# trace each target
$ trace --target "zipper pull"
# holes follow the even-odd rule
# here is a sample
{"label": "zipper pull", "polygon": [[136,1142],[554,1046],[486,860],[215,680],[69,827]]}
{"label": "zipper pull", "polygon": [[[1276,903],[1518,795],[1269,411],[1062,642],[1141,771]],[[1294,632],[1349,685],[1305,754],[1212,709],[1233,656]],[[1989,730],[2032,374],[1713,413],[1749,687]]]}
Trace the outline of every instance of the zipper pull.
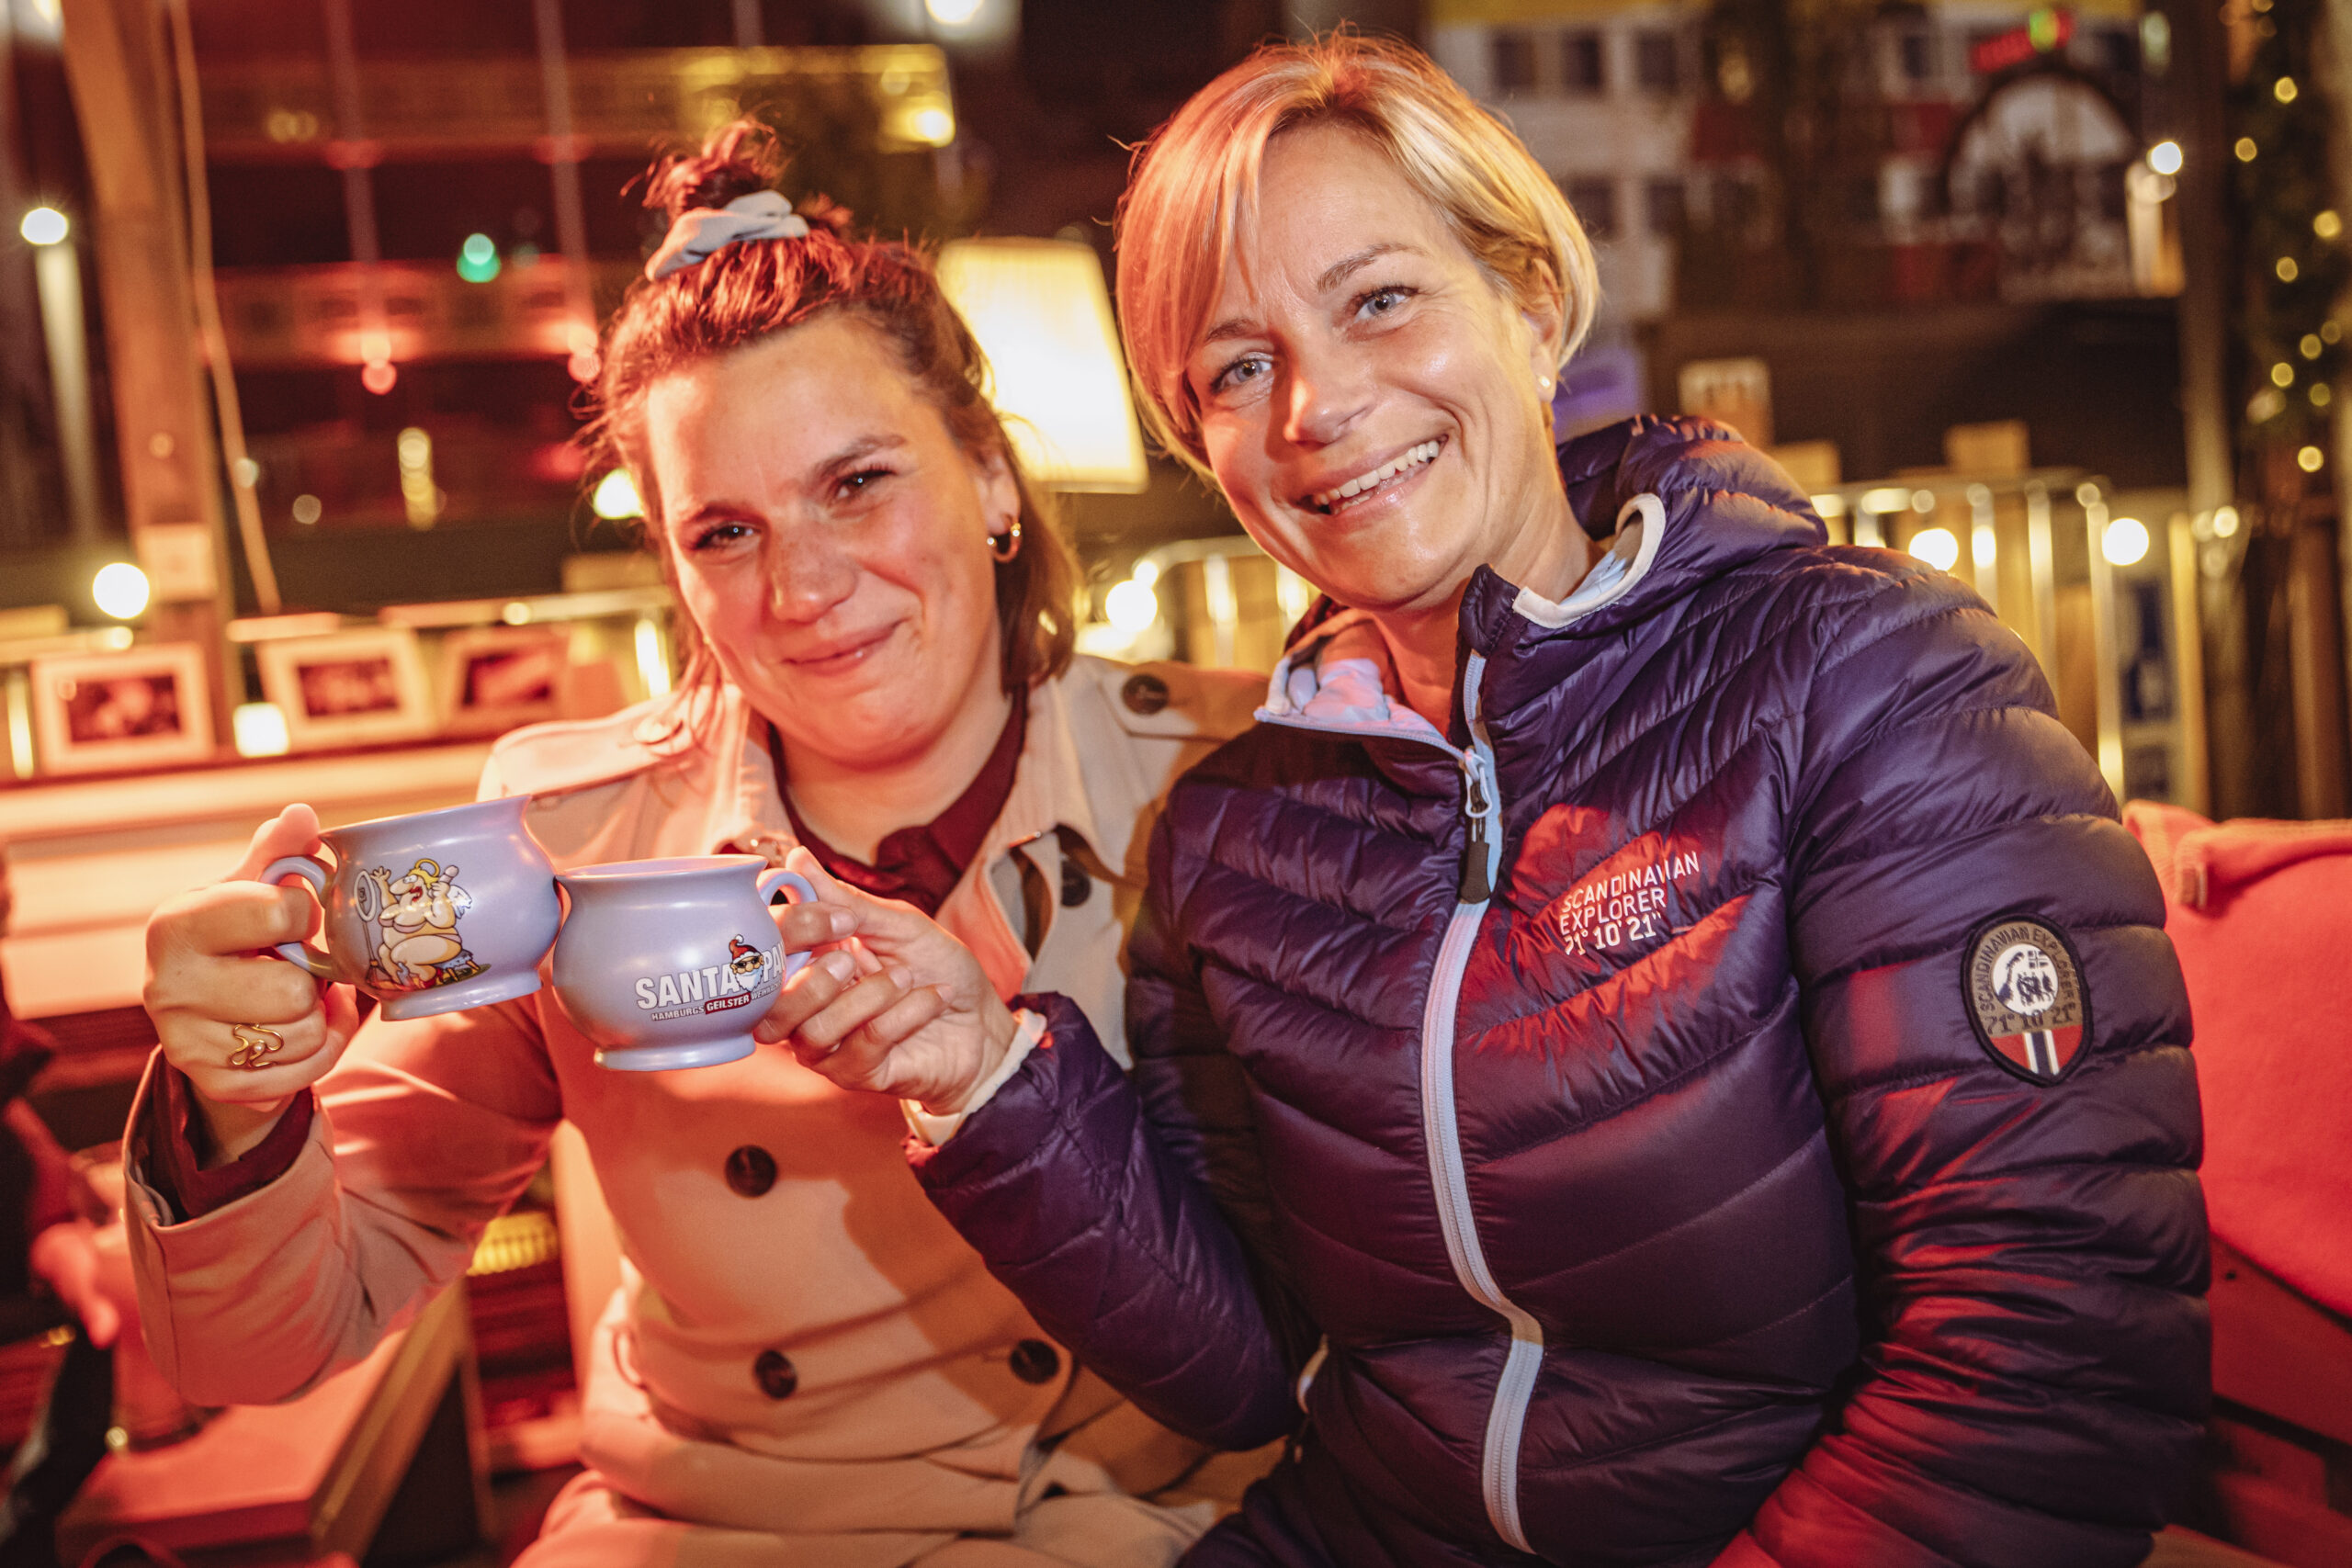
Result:
{"label": "zipper pull", "polygon": [[1464,809],[1468,827],[1468,840],[1458,898],[1464,904],[1483,904],[1491,899],[1499,854],[1499,804],[1491,761],[1479,743],[1462,755],[1465,786]]}

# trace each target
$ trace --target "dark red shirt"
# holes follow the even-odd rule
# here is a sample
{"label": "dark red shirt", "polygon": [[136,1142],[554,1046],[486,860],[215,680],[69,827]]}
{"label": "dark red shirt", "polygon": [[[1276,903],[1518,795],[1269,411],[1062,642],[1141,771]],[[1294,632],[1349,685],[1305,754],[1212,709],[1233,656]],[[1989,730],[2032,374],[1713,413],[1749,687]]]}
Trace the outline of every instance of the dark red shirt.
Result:
{"label": "dark red shirt", "polygon": [[933,917],[974,860],[1011,795],[1025,736],[1026,691],[1014,693],[1011,712],[993,750],[966,790],[930,823],[891,831],[879,841],[872,865],[858,861],[823,842],[792,807],[780,740],[773,726],[769,731],[769,748],[779,790],[795,835],[832,877],[876,897],[902,900]]}

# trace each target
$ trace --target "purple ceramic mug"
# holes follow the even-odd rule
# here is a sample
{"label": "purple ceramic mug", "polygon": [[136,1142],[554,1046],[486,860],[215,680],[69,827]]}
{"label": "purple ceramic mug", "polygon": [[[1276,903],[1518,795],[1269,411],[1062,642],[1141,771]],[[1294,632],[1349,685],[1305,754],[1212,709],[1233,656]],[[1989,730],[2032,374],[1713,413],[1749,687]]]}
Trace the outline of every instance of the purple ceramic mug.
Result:
{"label": "purple ceramic mug", "polygon": [[385,1018],[401,1020],[441,1014],[526,996],[539,989],[538,966],[555,938],[560,916],[550,860],[523,823],[529,797],[518,795],[323,829],[320,835],[334,860],[332,866],[304,854],[282,857],[265,868],[259,879],[271,884],[294,874],[310,883],[322,906],[324,950],[300,942],[279,944],[276,953],[322,979],[352,984],[379,999]]}
{"label": "purple ceramic mug", "polygon": [[801,902],[816,898],[814,887],[798,874],[769,867],[760,856],[731,854],[610,863],[558,874],[571,906],[554,949],[553,977],[558,998],[577,1027],[597,1046],[597,1064],[620,1070],[659,1070],[718,1065],[750,1055],[755,1047],[752,1028],[773,1004],[786,979],[807,963],[808,952],[785,953],[768,911],[770,897],[788,886]]}

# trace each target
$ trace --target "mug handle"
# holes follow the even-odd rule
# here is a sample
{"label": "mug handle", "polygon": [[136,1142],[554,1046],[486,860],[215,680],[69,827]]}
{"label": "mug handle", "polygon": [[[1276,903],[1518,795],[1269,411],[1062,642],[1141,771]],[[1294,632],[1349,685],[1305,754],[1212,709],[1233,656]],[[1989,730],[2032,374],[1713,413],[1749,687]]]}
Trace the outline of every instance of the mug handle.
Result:
{"label": "mug handle", "polygon": [[[274,886],[284,875],[298,875],[311,886],[323,910],[332,873],[320,862],[308,855],[289,855],[276,860],[264,869],[257,879]],[[276,955],[306,970],[315,977],[331,981],[337,978],[332,960],[327,954],[305,942],[296,941],[275,945]]]}
{"label": "mug handle", "polygon": [[[757,879],[758,892],[763,903],[772,903],[776,892],[788,886],[796,895],[789,902],[801,903],[817,901],[817,891],[808,878],[798,873],[778,867],[770,867],[761,873]],[[784,968],[787,978],[808,962],[810,954],[805,950],[786,954]]]}

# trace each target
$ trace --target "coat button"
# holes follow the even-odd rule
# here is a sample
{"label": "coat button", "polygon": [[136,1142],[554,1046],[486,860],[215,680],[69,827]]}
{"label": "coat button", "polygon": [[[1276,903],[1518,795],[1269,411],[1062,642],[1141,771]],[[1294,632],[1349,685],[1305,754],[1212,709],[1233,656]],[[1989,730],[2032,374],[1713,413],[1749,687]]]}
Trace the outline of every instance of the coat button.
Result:
{"label": "coat button", "polygon": [[732,1190],[744,1198],[756,1198],[767,1192],[774,1185],[777,1173],[775,1159],[769,1152],[758,1146],[747,1145],[735,1149],[729,1155],[725,1163],[725,1179]]}
{"label": "coat button", "polygon": [[1124,705],[1134,714],[1147,716],[1158,714],[1168,706],[1170,697],[1170,688],[1160,676],[1146,672],[1139,672],[1129,677],[1124,684],[1121,694]]}
{"label": "coat button", "polygon": [[756,1358],[753,1368],[754,1377],[763,1393],[772,1399],[782,1400],[793,1394],[797,1387],[797,1372],[791,1360],[779,1351],[772,1348],[763,1351]]}
{"label": "coat button", "polygon": [[1085,904],[1091,896],[1092,881],[1088,874],[1074,860],[1065,857],[1061,863],[1061,880],[1060,901],[1063,908],[1077,908]]}
{"label": "coat button", "polygon": [[1051,1381],[1060,1371],[1060,1356],[1055,1347],[1040,1339],[1030,1338],[1020,1341],[1013,1347],[1010,1359],[1011,1370],[1016,1377],[1026,1383],[1042,1384]]}

